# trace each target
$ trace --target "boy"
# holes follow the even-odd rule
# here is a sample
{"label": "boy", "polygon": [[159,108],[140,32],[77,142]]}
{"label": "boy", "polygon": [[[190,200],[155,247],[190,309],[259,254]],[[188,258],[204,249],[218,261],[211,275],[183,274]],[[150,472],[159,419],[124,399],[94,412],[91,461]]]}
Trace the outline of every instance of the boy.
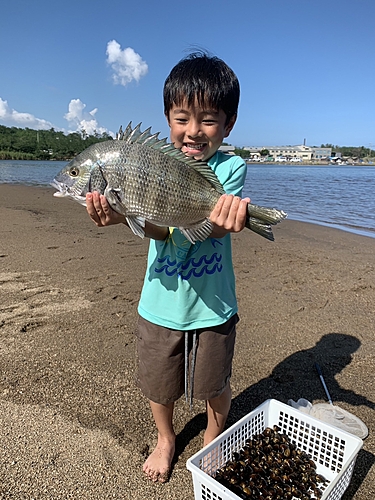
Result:
{"label": "boy", "polygon": [[[149,401],[158,433],[157,445],[142,468],[149,480],[165,482],[168,478],[175,449],[176,436],[173,427],[173,415],[174,403],[184,392],[206,402],[208,424],[204,434],[204,445],[208,444],[223,431],[231,401],[230,377],[238,317],[231,249],[230,232],[240,232],[245,226],[247,204],[250,200],[240,198],[246,175],[246,164],[241,158],[224,154],[218,151],[223,139],[229,135],[236,121],[240,90],[236,74],[221,60],[203,53],[193,53],[178,63],[167,77],[164,87],[164,112],[169,125],[171,142],[189,156],[208,162],[219,178],[227,194],[221,197],[210,216],[214,226],[210,239],[191,245],[178,229],[160,227],[146,223],[146,235],[150,240],[147,270],[138,309],[139,314],[138,333],[138,384]],[[87,196],[87,211],[98,227],[126,221],[124,217],[111,209],[104,196],[91,192]]]}

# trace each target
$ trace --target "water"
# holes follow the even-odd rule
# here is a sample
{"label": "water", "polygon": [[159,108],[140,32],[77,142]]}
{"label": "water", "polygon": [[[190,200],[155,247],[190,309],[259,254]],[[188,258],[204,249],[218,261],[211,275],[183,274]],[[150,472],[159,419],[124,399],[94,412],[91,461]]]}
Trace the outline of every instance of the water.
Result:
{"label": "water", "polygon": [[62,161],[30,161],[8,160],[0,160],[0,184],[8,183],[13,184],[21,184],[33,186],[49,186],[52,180],[55,176],[67,163]]}
{"label": "water", "polygon": [[340,166],[248,165],[248,173],[244,190],[244,194],[249,196],[254,203],[266,206],[274,206],[287,212],[290,219],[324,225],[375,238],[375,167]]}
{"label": "water", "polygon": [[[274,206],[287,212],[289,219],[319,224],[375,238],[375,167],[329,166],[301,166],[249,164],[247,177],[243,194],[251,197],[252,202],[266,206]],[[67,162],[41,161],[0,161],[0,183],[13,183],[37,186],[48,186],[53,177]]]}

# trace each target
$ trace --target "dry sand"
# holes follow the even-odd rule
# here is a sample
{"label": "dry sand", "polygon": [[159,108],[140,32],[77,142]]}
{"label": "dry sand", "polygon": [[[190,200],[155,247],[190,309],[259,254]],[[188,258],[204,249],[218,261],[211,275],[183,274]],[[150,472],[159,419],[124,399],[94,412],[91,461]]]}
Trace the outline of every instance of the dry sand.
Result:
{"label": "dry sand", "polygon": [[[195,403],[192,413],[183,400],[177,403],[175,420],[178,441],[176,461],[171,479],[166,485],[150,484],[142,475],[141,468],[147,452],[155,444],[155,433],[147,402],[134,385],[136,309],[145,269],[147,242],[135,237],[123,226],[99,229],[90,221],[84,209],[74,202],[53,198],[51,189],[0,185],[0,499],[167,499],[192,500],[194,496],[190,472],[186,468],[186,460],[201,448],[205,418],[202,403]],[[270,397],[285,402],[303,397],[315,403],[327,400],[314,366],[316,361],[322,365],[329,390],[335,403],[355,414],[367,424],[370,432],[359,455],[345,499],[367,500],[375,494],[374,421],[375,240],[324,227],[287,220],[275,229],[276,242],[272,243],[246,230],[232,238],[241,321],[239,327],[232,382],[233,400],[228,426]]]}

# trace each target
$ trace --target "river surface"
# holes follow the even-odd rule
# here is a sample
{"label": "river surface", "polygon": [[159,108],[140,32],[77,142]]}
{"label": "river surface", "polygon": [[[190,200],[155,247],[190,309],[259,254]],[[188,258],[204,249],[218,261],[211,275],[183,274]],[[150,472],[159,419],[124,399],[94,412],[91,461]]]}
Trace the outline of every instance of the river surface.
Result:
{"label": "river surface", "polygon": [[[289,219],[324,225],[351,232],[375,238],[375,167],[343,166],[259,165],[249,164],[247,177],[243,194],[250,197],[253,203],[261,205],[279,208],[287,212]],[[0,183],[19,184],[35,186],[48,186],[53,177],[67,162],[41,161],[23,161],[7,160],[0,162]]]}

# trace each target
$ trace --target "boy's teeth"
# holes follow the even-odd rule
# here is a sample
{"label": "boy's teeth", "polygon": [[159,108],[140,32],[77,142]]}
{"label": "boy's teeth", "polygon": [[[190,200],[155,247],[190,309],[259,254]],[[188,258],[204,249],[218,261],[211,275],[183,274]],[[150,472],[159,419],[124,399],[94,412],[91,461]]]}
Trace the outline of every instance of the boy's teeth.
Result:
{"label": "boy's teeth", "polygon": [[196,149],[202,149],[204,146],[204,144],[186,144],[187,148],[198,150]]}

